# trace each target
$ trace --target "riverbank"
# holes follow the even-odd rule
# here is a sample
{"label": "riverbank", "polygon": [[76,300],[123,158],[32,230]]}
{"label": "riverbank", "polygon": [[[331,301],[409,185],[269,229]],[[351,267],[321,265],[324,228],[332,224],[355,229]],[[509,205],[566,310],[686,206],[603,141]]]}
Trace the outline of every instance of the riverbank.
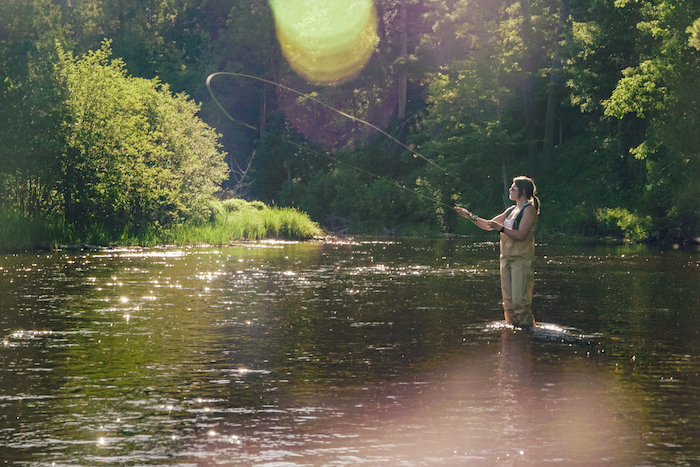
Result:
{"label": "riverbank", "polygon": [[[100,226],[93,226],[89,232],[79,235],[60,218],[28,218],[13,211],[0,211],[0,252],[9,253],[32,251],[75,250],[94,250],[121,247],[150,247],[162,245],[182,246],[189,245],[226,245],[243,241],[258,241],[267,239],[300,240],[323,239],[327,236],[343,238],[348,236],[347,229],[334,229],[332,225],[325,230],[304,213],[292,208],[270,207],[258,201],[249,202],[239,199],[212,202],[209,212],[201,214],[198,219],[167,227],[154,227],[138,234],[127,232],[118,233],[110,232]],[[663,241],[657,238],[635,242],[623,237],[584,235],[553,231],[545,228],[538,231],[537,243],[598,244],[620,244],[635,243],[698,246],[700,238],[683,241]],[[440,232],[435,226],[420,224],[401,228],[396,231],[385,229],[379,232],[351,232],[349,235],[395,238],[418,237],[467,237],[479,241],[495,240],[493,233],[479,230],[455,233]]]}
{"label": "riverbank", "polygon": [[91,227],[90,231],[80,234],[58,217],[32,218],[21,215],[13,211],[0,211],[0,251],[6,252],[58,250],[65,247],[78,249],[107,247],[116,245],[123,246],[187,245],[204,244],[215,245],[226,244],[236,241],[269,239],[306,240],[325,235],[323,230],[304,213],[291,208],[270,207],[258,201],[249,202],[239,199],[212,202],[209,211],[194,219],[173,226],[163,227],[154,226],[141,232],[111,232],[98,225]]}

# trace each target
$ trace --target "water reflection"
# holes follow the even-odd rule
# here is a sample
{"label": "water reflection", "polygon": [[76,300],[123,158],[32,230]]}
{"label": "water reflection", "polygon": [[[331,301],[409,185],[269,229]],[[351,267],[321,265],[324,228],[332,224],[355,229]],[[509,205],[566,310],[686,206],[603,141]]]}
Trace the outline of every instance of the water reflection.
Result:
{"label": "water reflection", "polygon": [[538,465],[548,461],[573,465],[636,465],[692,462],[700,451],[693,435],[700,429],[698,342],[694,319],[699,303],[699,252],[582,247],[540,246],[535,303],[540,321],[562,324],[531,335],[493,323],[500,315],[496,245],[460,241],[407,240],[326,245],[308,243],[81,254],[21,255],[3,258],[0,271],[0,458],[22,465],[219,465],[375,465]]}

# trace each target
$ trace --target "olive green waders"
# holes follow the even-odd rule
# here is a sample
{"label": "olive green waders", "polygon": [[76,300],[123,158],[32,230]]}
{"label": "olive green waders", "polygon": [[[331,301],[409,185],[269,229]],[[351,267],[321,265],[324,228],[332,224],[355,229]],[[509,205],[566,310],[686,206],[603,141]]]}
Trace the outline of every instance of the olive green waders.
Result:
{"label": "olive green waders", "polygon": [[[523,240],[515,240],[504,233],[500,234],[500,265],[501,285],[505,320],[515,326],[526,327],[534,325],[534,319],[531,306],[532,302],[534,283],[534,272],[533,263],[535,256],[535,247],[534,232],[537,220]],[[525,208],[532,203],[527,202],[520,211],[512,208],[508,211],[506,223],[509,219],[512,223],[513,228],[517,230]]]}
{"label": "olive green waders", "polygon": [[533,260],[528,258],[518,257],[513,257],[509,258],[501,258],[500,263],[501,286],[505,319],[509,323],[515,326],[532,326],[534,322],[532,310],[532,301],[534,285],[534,277]]}

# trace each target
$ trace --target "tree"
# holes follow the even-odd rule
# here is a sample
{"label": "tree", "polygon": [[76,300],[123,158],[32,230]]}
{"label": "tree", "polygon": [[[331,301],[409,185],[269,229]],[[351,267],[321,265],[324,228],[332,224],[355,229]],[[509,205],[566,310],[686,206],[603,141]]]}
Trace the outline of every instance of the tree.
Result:
{"label": "tree", "polygon": [[[279,83],[279,73],[281,54],[275,38],[272,14],[268,2],[261,0],[232,0],[227,3],[228,10],[224,16],[225,22],[211,39],[207,58],[201,68],[203,78],[212,72],[227,72],[240,73]],[[212,91],[227,111],[237,122],[231,122],[208,96],[203,104],[203,119],[214,126],[223,134],[222,141],[228,152],[228,163],[231,168],[247,166],[253,153],[268,133],[278,136],[280,130],[275,86],[248,78],[221,76],[211,81]],[[256,151],[255,163],[263,161],[267,158],[262,147]],[[252,130],[238,122],[240,121],[257,129]]]}
{"label": "tree", "polygon": [[[644,122],[646,130],[638,145],[630,147],[630,152],[637,158],[646,162],[646,182],[648,205],[658,217],[666,217],[667,225],[658,227],[665,235],[678,238],[687,238],[700,231],[700,220],[696,219],[700,207],[700,189],[697,182],[700,171],[700,139],[697,129],[700,118],[700,62],[697,44],[697,22],[700,6],[698,1],[676,2],[672,0],[644,4],[640,12],[641,18],[636,27],[647,40],[657,46],[645,54],[640,54],[639,62],[624,69],[623,74],[610,98],[604,102],[606,115],[621,119],[631,116]],[[620,0],[615,4],[624,9],[631,2]]]}
{"label": "tree", "polygon": [[[428,111],[423,123],[425,130],[434,135],[424,146],[425,150],[445,158],[445,163],[464,178],[471,178],[489,182],[473,191],[489,194],[485,196],[493,210],[494,201],[506,193],[510,182],[508,172],[514,169],[525,173],[533,164],[534,156],[516,158],[521,145],[532,150],[534,141],[535,116],[530,108],[534,106],[532,95],[539,63],[533,62],[534,52],[526,55],[527,48],[537,49],[533,44],[542,42],[532,23],[525,20],[519,2],[483,2],[472,0],[459,0],[444,4],[434,30],[433,47],[439,46],[442,51],[436,54],[446,63],[428,86]],[[456,193],[463,191],[454,186]]]}
{"label": "tree", "polygon": [[114,231],[132,230],[138,232],[156,226],[177,222],[203,208],[226,175],[226,168],[216,133],[195,115],[200,108],[183,94],[173,95],[166,86],[156,80],[128,77],[120,59],[109,60],[109,43],[105,42],[101,48],[76,59],[59,49],[58,86],[66,95],[62,133],[65,144],[61,159],[62,179],[58,187],[62,197],[67,220],[81,232],[88,232],[95,224]]}
{"label": "tree", "polygon": [[60,21],[60,10],[48,0],[0,1],[0,98],[0,192],[0,205],[10,206],[24,215],[31,215],[43,210],[50,210],[53,206],[53,183],[55,179],[55,158],[60,149],[60,142],[56,139],[59,122],[57,118],[61,98],[51,84],[52,65],[56,60],[55,41],[64,42],[63,32]]}

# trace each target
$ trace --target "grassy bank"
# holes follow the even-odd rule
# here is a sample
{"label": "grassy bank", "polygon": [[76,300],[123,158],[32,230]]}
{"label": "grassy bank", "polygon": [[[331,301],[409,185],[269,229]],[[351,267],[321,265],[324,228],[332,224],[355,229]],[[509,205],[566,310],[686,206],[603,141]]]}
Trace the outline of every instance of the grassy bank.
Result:
{"label": "grassy bank", "polygon": [[304,240],[323,235],[323,230],[305,214],[291,208],[280,208],[267,206],[260,202],[248,202],[238,199],[230,199],[212,204],[212,210],[209,221],[199,222],[188,222],[163,231],[154,238],[142,238],[139,244],[174,244],[178,245],[193,244],[224,244],[238,240],[256,240],[270,238]]}
{"label": "grassy bank", "polygon": [[90,232],[79,234],[59,216],[51,217],[25,217],[13,211],[0,211],[0,250],[7,252],[54,249],[64,245],[85,244],[105,246],[112,245],[137,246],[210,244],[215,245],[225,244],[235,241],[274,238],[296,240],[306,240],[324,234],[319,226],[306,215],[294,209],[270,207],[258,202],[248,202],[238,199],[212,202],[209,212],[196,221],[192,220],[173,226],[161,228],[152,228],[137,234],[129,232],[114,232],[99,225],[91,227]]}
{"label": "grassy bank", "polygon": [[13,210],[0,210],[0,251],[7,252],[13,252],[31,249],[48,249],[70,240],[70,230],[58,216],[52,217],[39,216],[29,217],[24,216]]}

